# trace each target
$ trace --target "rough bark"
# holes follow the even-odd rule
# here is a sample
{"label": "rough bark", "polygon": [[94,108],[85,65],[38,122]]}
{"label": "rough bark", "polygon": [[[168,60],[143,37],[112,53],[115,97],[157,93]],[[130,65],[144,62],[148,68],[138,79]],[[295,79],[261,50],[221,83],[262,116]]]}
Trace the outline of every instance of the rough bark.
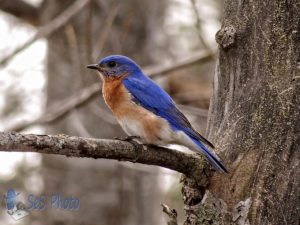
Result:
{"label": "rough bark", "polygon": [[[210,180],[209,191],[199,204],[190,205],[186,224],[250,224],[295,225],[299,224],[300,206],[300,170],[299,166],[300,154],[300,69],[299,65],[300,55],[300,1],[247,1],[227,0],[225,4],[225,11],[221,29],[216,35],[216,39],[220,47],[219,57],[214,78],[214,94],[211,100],[208,133],[211,140],[216,144],[216,148],[230,170],[230,174],[226,176],[215,173]],[[215,206],[213,210],[218,209],[213,215],[210,207],[212,201]]]}

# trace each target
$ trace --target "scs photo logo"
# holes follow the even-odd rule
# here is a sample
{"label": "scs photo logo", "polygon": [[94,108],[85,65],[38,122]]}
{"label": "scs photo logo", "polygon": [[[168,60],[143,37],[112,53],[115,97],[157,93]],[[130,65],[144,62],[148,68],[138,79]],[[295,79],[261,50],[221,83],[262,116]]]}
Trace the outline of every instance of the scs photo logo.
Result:
{"label": "scs photo logo", "polygon": [[20,193],[16,192],[13,188],[9,188],[4,196],[5,203],[8,214],[15,220],[19,220],[29,215],[31,211],[42,211],[48,209],[57,209],[75,211],[80,209],[80,199],[76,197],[70,196],[63,196],[59,193],[53,193],[50,195],[42,194],[40,195],[28,194],[25,203],[20,200]]}
{"label": "scs photo logo", "polygon": [[36,210],[40,211],[46,209],[47,207],[60,209],[69,210],[79,210],[80,206],[80,200],[77,198],[71,196],[65,197],[64,197],[60,194],[52,194],[49,196],[43,194],[39,196],[36,196],[32,194],[28,194],[28,205],[27,209],[30,210]]}

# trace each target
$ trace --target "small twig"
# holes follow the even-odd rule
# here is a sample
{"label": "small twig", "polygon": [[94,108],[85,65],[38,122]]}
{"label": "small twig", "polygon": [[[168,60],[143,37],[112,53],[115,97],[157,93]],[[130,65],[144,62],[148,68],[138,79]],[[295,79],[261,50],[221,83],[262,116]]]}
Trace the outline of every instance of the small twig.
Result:
{"label": "small twig", "polygon": [[209,52],[211,51],[210,47],[209,46],[206,42],[202,35],[201,26],[201,20],[199,16],[199,12],[197,7],[196,2],[195,0],[190,0],[192,5],[192,8],[194,12],[196,19],[196,23],[195,25],[197,32],[198,37],[201,43],[205,49]]}
{"label": "small twig", "polygon": [[71,5],[71,6],[45,26],[40,27],[36,34],[19,47],[17,48],[11,53],[5,57],[0,61],[0,66],[6,65],[8,61],[9,61],[15,56],[31,45],[36,41],[41,38],[49,36],[51,34],[66,24],[72,18],[79,12],[80,12],[83,7],[87,5],[87,3],[91,0],[77,0],[76,2]]}
{"label": "small twig", "polygon": [[165,204],[161,204],[161,205],[163,208],[163,212],[168,215],[169,218],[169,222],[168,220],[167,225],[178,225],[177,218],[177,211],[175,209],[171,209],[170,207]]}

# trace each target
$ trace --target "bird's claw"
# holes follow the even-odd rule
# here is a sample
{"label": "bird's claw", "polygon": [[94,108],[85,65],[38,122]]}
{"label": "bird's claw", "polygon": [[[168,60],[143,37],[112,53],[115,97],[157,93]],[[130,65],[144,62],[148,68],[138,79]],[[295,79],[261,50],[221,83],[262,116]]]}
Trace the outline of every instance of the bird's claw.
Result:
{"label": "bird's claw", "polygon": [[134,140],[134,139],[138,139],[141,137],[137,136],[128,136],[124,138],[116,137],[114,139],[122,141],[125,141],[130,142]]}
{"label": "bird's claw", "polygon": [[121,141],[125,141],[128,142],[133,145],[134,149],[136,153],[136,157],[131,161],[135,163],[139,158],[140,152],[143,148],[143,145],[133,139],[140,139],[140,137],[138,136],[128,136],[124,138],[115,137],[114,139]]}
{"label": "bird's claw", "polygon": [[139,159],[140,151],[143,150],[143,145],[135,140],[133,139],[140,139],[140,137],[138,136],[128,136],[125,138],[117,138],[117,139],[122,141],[126,141],[132,144],[136,153],[136,157],[131,161],[135,163]]}
{"label": "bird's claw", "polygon": [[137,142],[133,140],[136,139],[140,139],[140,137],[138,136],[128,136],[123,140],[126,141],[131,142],[132,141],[137,143]]}
{"label": "bird's claw", "polygon": [[134,140],[134,138],[132,139],[126,140],[133,145],[135,152],[135,158],[131,161],[135,163],[139,158],[141,151],[142,149],[143,151],[143,145],[138,142]]}

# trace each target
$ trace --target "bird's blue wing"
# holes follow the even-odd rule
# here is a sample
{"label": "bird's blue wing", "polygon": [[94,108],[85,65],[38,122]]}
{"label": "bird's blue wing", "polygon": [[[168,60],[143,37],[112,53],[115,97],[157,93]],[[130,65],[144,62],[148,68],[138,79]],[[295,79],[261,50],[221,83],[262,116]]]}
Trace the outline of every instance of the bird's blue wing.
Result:
{"label": "bird's blue wing", "polygon": [[123,83],[128,91],[130,92],[133,98],[132,100],[137,104],[140,105],[155,114],[167,120],[171,126],[173,130],[177,131],[178,130],[185,132],[186,134],[195,139],[203,142],[213,148],[215,147],[206,139],[193,129],[191,125],[187,119],[179,110],[169,95],[160,87],[149,78],[143,75],[137,77],[131,76],[124,79]]}
{"label": "bird's blue wing", "polygon": [[203,145],[204,143],[214,148],[214,146],[206,139],[193,129],[191,125],[187,119],[179,110],[169,95],[161,88],[149,78],[142,75],[137,78],[133,76],[124,79],[123,83],[132,96],[132,100],[137,104],[141,106],[155,114],[167,120],[170,125],[174,131],[182,131],[186,133],[196,145],[200,148],[202,153],[206,156],[210,163],[217,169],[226,173],[228,172],[227,170],[220,160]]}

